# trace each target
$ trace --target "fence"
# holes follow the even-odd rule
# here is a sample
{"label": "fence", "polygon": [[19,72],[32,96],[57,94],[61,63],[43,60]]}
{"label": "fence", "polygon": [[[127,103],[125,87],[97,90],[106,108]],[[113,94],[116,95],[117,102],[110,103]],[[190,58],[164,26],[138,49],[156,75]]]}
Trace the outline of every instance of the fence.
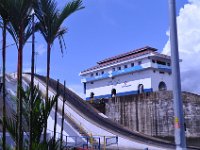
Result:
{"label": "fence", "polygon": [[85,148],[88,149],[90,148],[96,150],[104,149],[104,150],[109,146],[114,145],[118,145],[118,137],[116,136],[80,136],[82,137],[74,136],[66,136],[66,143],[65,147],[68,148],[77,147],[85,149]]}

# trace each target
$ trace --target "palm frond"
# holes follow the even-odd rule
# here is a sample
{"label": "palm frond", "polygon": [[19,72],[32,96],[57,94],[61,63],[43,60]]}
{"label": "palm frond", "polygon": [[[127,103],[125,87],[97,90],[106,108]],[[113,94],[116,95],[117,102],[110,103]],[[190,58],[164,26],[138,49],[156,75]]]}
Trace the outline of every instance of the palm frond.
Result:
{"label": "palm frond", "polygon": [[[30,16],[32,9],[32,1],[28,0],[6,0],[8,7],[9,21],[10,21],[8,29],[9,32],[13,38],[18,48],[19,45],[20,31],[23,26],[23,35],[24,37],[22,41],[24,46],[26,42],[30,36],[31,31],[30,26],[31,21]],[[27,30],[27,34],[26,32]]]}
{"label": "palm frond", "polygon": [[56,36],[57,37],[58,37],[60,48],[62,55],[63,53],[63,44],[65,49],[66,49],[66,46],[63,36],[67,31],[67,30],[68,29],[64,28],[60,30],[59,31]]}
{"label": "palm frond", "polygon": [[[82,5],[82,0],[75,0],[66,4],[66,5],[61,12],[57,9],[57,3],[54,1],[56,0],[38,0],[40,1],[36,3],[35,1],[34,6],[34,8],[36,15],[40,22],[40,30],[43,36],[47,43],[53,44],[54,40],[60,36],[60,35],[63,36],[66,32],[68,30],[64,29],[61,29],[61,26],[65,19],[73,13],[79,10],[84,8]],[[59,42],[60,44],[62,43],[60,42]],[[64,43],[63,43],[64,45],[66,44]],[[61,46],[62,48],[62,45]]]}
{"label": "palm frond", "polygon": [[9,20],[9,16],[10,18],[8,11],[8,4],[6,0],[0,0],[0,14],[1,18],[5,23],[5,21],[8,22]]}
{"label": "palm frond", "polygon": [[[5,122],[6,124],[6,128],[14,142],[16,142],[16,136],[17,126],[15,118],[14,117],[12,118],[6,118],[6,122]],[[2,123],[3,122],[1,117],[0,119],[0,123]]]}
{"label": "palm frond", "polygon": [[[6,145],[6,150],[13,150],[13,149],[10,145]],[[2,139],[0,139],[0,148],[1,148],[3,144]]]}
{"label": "palm frond", "polygon": [[60,26],[67,17],[68,17],[75,12],[84,8],[82,5],[82,0],[75,0],[71,2],[70,2],[67,4],[66,5],[63,9],[58,17],[58,23],[56,23]]}

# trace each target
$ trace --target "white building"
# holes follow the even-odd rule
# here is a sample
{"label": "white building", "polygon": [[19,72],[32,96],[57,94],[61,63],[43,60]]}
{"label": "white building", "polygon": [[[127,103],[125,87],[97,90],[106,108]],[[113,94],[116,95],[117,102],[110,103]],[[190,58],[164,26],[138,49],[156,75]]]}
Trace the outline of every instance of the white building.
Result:
{"label": "white building", "polygon": [[86,100],[93,98],[97,99],[104,98],[108,98],[114,95],[119,96],[125,95],[136,94],[144,92],[150,92],[162,90],[172,90],[171,71],[171,61],[170,56],[164,55],[157,52],[156,53],[157,49],[148,46],[143,48],[138,49],[122,54],[97,62],[97,65],[81,72],[80,75],[82,77],[81,81],[84,86],[84,91],[86,95]]}

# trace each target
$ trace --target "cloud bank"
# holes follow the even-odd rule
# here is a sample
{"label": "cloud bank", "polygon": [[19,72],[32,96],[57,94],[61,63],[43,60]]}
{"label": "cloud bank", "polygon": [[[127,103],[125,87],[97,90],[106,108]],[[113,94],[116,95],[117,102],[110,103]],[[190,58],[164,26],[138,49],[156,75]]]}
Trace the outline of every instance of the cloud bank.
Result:
{"label": "cloud bank", "polygon": [[[200,94],[200,0],[188,0],[188,4],[185,4],[183,8],[181,8],[179,14],[177,18],[178,33],[179,45],[179,51],[180,59],[184,60],[180,63],[181,69],[182,89],[182,90],[192,92],[199,94]],[[163,49],[163,53],[166,54],[170,55],[170,42],[168,39],[168,41]],[[167,36],[169,36],[169,31],[166,32]]]}

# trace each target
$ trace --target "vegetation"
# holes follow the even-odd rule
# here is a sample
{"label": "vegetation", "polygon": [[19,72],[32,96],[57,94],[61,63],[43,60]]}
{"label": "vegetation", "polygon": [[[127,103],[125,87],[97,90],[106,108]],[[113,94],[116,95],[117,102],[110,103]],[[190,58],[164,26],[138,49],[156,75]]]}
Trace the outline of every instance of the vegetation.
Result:
{"label": "vegetation", "polygon": [[[40,140],[41,138],[44,127],[44,125],[46,121],[45,119],[48,118],[49,115],[56,101],[57,101],[58,95],[55,96],[51,98],[50,97],[46,106],[46,104],[42,97],[41,93],[37,87],[35,86],[34,85],[33,92],[33,98],[34,98],[32,110],[33,115],[34,129],[31,134],[32,134],[34,146],[38,147],[40,145],[44,145],[45,142]],[[29,131],[29,119],[30,111],[28,106],[29,106],[31,95],[30,87],[28,87],[25,91],[22,89],[21,89],[23,104],[22,110],[23,124],[22,128],[23,132],[28,137],[30,136]],[[6,128],[15,143],[17,143],[17,134],[16,130],[17,126],[16,117],[16,113],[15,115],[14,113],[12,118],[6,118]],[[23,145],[23,147],[27,147],[28,142],[26,140]],[[18,100],[16,97],[15,101],[18,102]],[[47,141],[46,145],[48,143]],[[2,118],[1,121],[2,123]]]}
{"label": "vegetation", "polygon": [[[0,0],[0,28],[2,28],[2,49],[3,71],[3,117],[1,118],[1,122],[3,126],[3,136],[1,141],[3,150],[8,149],[6,146],[6,129],[10,134],[10,135],[15,142],[17,150],[28,149],[44,149],[48,148],[52,149],[56,149],[57,143],[53,139],[48,142],[46,137],[47,129],[47,120],[50,112],[57,98],[57,96],[51,99],[49,97],[48,90],[49,86],[50,70],[50,66],[51,48],[55,40],[58,38],[60,46],[61,52],[63,51],[63,47],[65,47],[65,44],[63,36],[67,32],[67,28],[61,26],[64,22],[70,15],[79,10],[83,8],[82,5],[82,0],[73,0],[67,3],[62,10],[59,10],[57,6],[56,0]],[[29,38],[33,35],[32,41],[34,42],[34,31],[36,32],[39,31],[44,38],[46,42],[47,46],[47,64],[46,87],[46,91],[45,100],[43,100],[39,91],[37,87],[33,87],[33,81],[29,88],[25,91],[23,90],[22,85],[23,61],[23,49]],[[18,81],[17,92],[16,104],[17,110],[16,114],[13,114],[13,118],[6,117],[6,107],[5,103],[6,97],[6,84],[5,80],[6,72],[6,34],[7,32],[11,35],[16,45],[18,53],[17,72],[17,77]],[[26,133],[30,138],[23,141],[23,133]],[[34,51],[32,51],[32,68],[34,68]],[[32,69],[32,76],[31,81],[35,80],[34,79],[34,69]],[[37,21],[35,24],[34,19],[31,19],[34,14],[36,17]],[[41,135],[44,134],[43,140],[41,140]],[[31,127],[34,122],[34,128]],[[32,47],[34,50],[34,43]]]}
{"label": "vegetation", "polygon": [[[57,39],[58,37],[59,41],[61,50],[62,53],[63,48],[63,44],[65,45],[63,38],[63,36],[67,31],[67,29],[61,26],[67,17],[68,17],[76,11],[77,11],[83,8],[81,5],[82,5],[82,1],[80,0],[75,0],[66,4],[62,11],[59,11],[57,7],[57,3],[53,0],[41,0],[40,3],[36,2],[35,4],[34,2],[34,7],[35,13],[40,23],[39,24],[39,29],[46,42],[47,46],[47,53],[46,82],[46,103],[48,100],[48,90],[49,86],[50,68],[50,64],[51,48],[56,38]],[[46,122],[44,133],[44,140],[46,140],[46,134],[47,124]]]}
{"label": "vegetation", "polygon": [[6,97],[6,91],[4,90],[6,90],[5,86],[6,88],[5,78],[6,72],[5,68],[6,70],[6,30],[9,18],[8,14],[7,9],[6,1],[4,0],[2,0],[0,4],[0,15],[3,22],[2,25],[2,37],[3,41],[2,48],[2,66],[3,74],[2,72],[3,84],[3,124],[2,122],[3,126],[3,133],[2,144],[3,149],[6,149],[6,128],[5,124],[6,114],[6,103],[5,105]]}

